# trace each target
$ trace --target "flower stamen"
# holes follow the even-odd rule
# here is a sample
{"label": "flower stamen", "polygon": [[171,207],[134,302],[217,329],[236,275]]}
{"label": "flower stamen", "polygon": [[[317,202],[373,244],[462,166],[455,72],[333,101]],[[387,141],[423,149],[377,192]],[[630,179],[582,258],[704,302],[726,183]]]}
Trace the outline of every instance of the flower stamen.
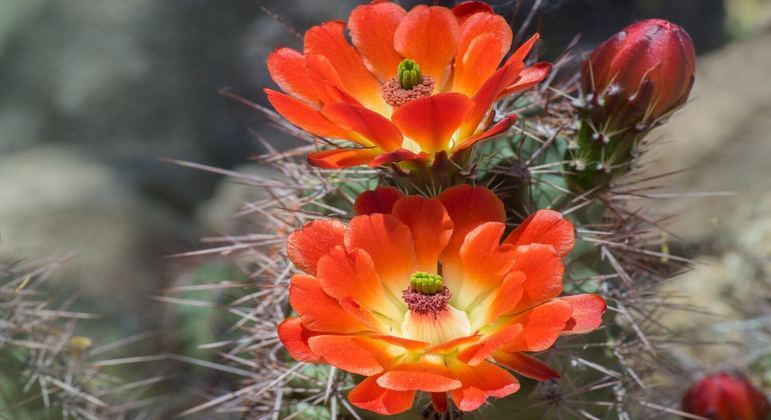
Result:
{"label": "flower stamen", "polygon": [[385,101],[390,105],[394,107],[398,107],[416,99],[429,96],[433,93],[435,82],[434,78],[427,75],[423,75],[418,64],[414,61],[409,59],[404,59],[399,65],[396,76],[386,81],[383,85],[383,96]]}

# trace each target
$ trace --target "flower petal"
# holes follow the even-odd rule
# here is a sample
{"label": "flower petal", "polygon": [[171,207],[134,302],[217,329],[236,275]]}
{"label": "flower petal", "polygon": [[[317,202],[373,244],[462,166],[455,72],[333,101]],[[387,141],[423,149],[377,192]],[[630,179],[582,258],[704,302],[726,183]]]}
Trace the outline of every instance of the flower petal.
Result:
{"label": "flower petal", "polygon": [[311,330],[321,332],[349,333],[365,331],[370,328],[343,309],[337,300],[324,293],[318,280],[311,276],[300,274],[292,276],[289,292],[289,300],[292,307],[302,320],[304,326]]}
{"label": "flower petal", "polygon": [[523,332],[524,327],[520,324],[511,324],[488,336],[478,343],[462,350],[458,355],[459,360],[471,366],[475,366],[492,356],[492,354],[502,346],[511,342]]}
{"label": "flower petal", "polygon": [[377,381],[378,385],[391,390],[402,391],[416,390],[430,392],[444,392],[459,388],[462,386],[461,382],[453,378],[453,372],[442,364],[438,364],[423,361],[415,363],[402,365],[397,366],[380,376]]}
{"label": "flower petal", "polygon": [[572,223],[568,220],[563,218],[562,214],[556,211],[550,210],[539,210],[531,215],[526,219],[513,231],[508,236],[504,241],[516,246],[536,243],[552,245],[558,256],[563,257],[568,254],[575,244],[575,237]]}
{"label": "flower petal", "polygon": [[524,353],[518,352],[503,352],[499,351],[494,353],[494,357],[497,362],[522,375],[538,381],[543,381],[560,378],[561,374],[539,359]]}
{"label": "flower petal", "polygon": [[324,292],[330,296],[339,300],[350,297],[363,306],[395,320],[400,320],[403,314],[403,310],[392,303],[386,295],[372,259],[363,249],[351,249],[347,250],[342,246],[338,246],[318,260],[317,271],[317,277]]}
{"label": "flower petal", "polygon": [[411,59],[418,63],[423,73],[432,76],[440,87],[444,84],[445,74],[456,52],[460,35],[460,28],[457,20],[450,10],[444,7],[419,5],[411,9],[407,15],[403,18],[394,35],[394,42],[395,48],[403,57]]}
{"label": "flower petal", "polygon": [[366,215],[374,213],[390,214],[395,203],[404,196],[397,188],[388,186],[381,186],[374,190],[362,192],[357,198],[354,204],[354,210],[357,215]]}
{"label": "flower petal", "polygon": [[343,244],[345,225],[337,220],[329,219],[322,219],[306,223],[301,229],[294,232],[287,237],[287,254],[292,263],[305,272],[315,275],[317,262],[324,255],[337,246]]}
{"label": "flower petal", "polygon": [[345,84],[345,90],[370,108],[380,111],[387,112],[390,108],[383,100],[379,83],[373,75],[369,73],[356,49],[347,42],[344,33],[345,23],[341,21],[329,21],[313,27],[306,31],[304,38],[304,52],[306,56],[318,54],[327,58]]}
{"label": "flower petal", "polygon": [[272,80],[279,86],[281,90],[295,97],[303,100],[312,104],[318,104],[319,100],[313,85],[309,80],[306,70],[306,59],[301,53],[289,48],[280,48],[270,53],[267,59],[267,63],[268,71]]}
{"label": "flower petal", "polygon": [[366,378],[348,393],[348,399],[354,406],[383,415],[392,415],[401,413],[410,409],[413,404],[416,391],[394,391],[383,388],[377,384],[378,376],[371,376]]}
{"label": "flower petal", "polygon": [[336,86],[340,90],[344,90],[344,84],[342,80],[332,64],[325,56],[318,54],[306,54],[306,71],[308,82],[315,90],[317,96],[322,103],[328,103],[339,102],[331,95],[330,86]]}
{"label": "flower petal", "polygon": [[409,228],[392,215],[385,214],[358,215],[350,221],[346,230],[344,242],[347,249],[361,248],[371,256],[382,282],[394,298],[401,302],[401,292],[409,285],[410,277],[416,270],[417,264],[414,242]]}
{"label": "flower petal", "polygon": [[377,156],[378,149],[374,148],[359,148],[353,149],[341,148],[309,153],[307,158],[308,162],[313,166],[325,169],[337,169],[363,165],[368,163]]}
{"label": "flower petal", "polygon": [[476,301],[479,296],[501,284],[504,278],[514,265],[517,255],[516,247],[506,244],[501,245],[501,241],[505,228],[505,224],[497,222],[488,222],[479,226],[467,234],[459,251],[460,262],[461,264],[459,273],[454,266],[445,270],[445,281],[448,287],[455,292],[454,299],[457,308],[466,309]]}
{"label": "flower petal", "polygon": [[291,357],[300,362],[315,363],[323,363],[323,358],[313,353],[308,345],[308,339],[312,336],[312,332],[303,326],[300,317],[292,317],[284,320],[277,326],[277,331],[279,338],[285,346]]}
{"label": "flower petal", "polygon": [[454,63],[454,71],[453,76],[452,91],[462,93],[469,96],[473,96],[479,89],[482,85],[496,70],[503,57],[499,52],[501,43],[494,33],[487,32],[479,34],[465,45],[461,45]]}
{"label": "flower petal", "polygon": [[404,162],[405,161],[427,160],[430,156],[429,154],[422,152],[417,154],[407,149],[400,148],[391,152],[383,153],[375,157],[369,164],[370,167],[376,167],[392,163]]}
{"label": "flower petal", "polygon": [[518,256],[512,271],[519,271],[525,273],[526,279],[522,284],[524,292],[515,309],[522,310],[529,308],[556,297],[562,292],[563,285],[562,279],[564,268],[562,261],[556,253],[551,245],[537,244],[520,246],[517,248]]}
{"label": "flower petal", "polygon": [[505,64],[486,80],[473,98],[474,106],[467,116],[466,120],[461,129],[461,138],[469,137],[475,133],[497,99],[519,76],[524,67],[524,58],[538,39],[537,33],[527,41],[507,60]]}
{"label": "flower petal", "polygon": [[310,349],[316,354],[320,355],[329,364],[349,372],[366,376],[376,375],[384,370],[384,366],[390,362],[390,357],[383,346],[372,340],[365,337],[336,335],[318,335],[308,339]]}
{"label": "flower petal", "polygon": [[527,68],[523,69],[516,81],[502,92],[499,96],[499,98],[505,97],[528,89],[543,81],[550,73],[552,69],[552,65],[550,63],[542,62]]}
{"label": "flower petal", "polygon": [[502,350],[509,352],[524,351],[532,352],[543,351],[551,347],[565,328],[566,323],[570,320],[572,313],[572,307],[568,301],[563,299],[554,299],[527,311],[507,321],[507,325],[521,324],[524,329],[515,339],[503,346]]}
{"label": "flower petal", "polygon": [[440,201],[419,196],[409,196],[401,199],[394,205],[392,214],[403,223],[409,227],[415,243],[415,249],[419,270],[433,274],[437,273],[439,255],[449,241],[453,230],[453,224],[446,210]]}
{"label": "flower petal", "polygon": [[442,203],[447,211],[454,226],[453,235],[439,258],[444,266],[453,266],[460,270],[460,263],[459,250],[467,234],[483,223],[492,221],[501,223],[505,221],[505,212],[502,203],[495,194],[486,188],[476,187],[467,184],[463,184],[448,189],[440,194],[438,198]]}
{"label": "flower petal", "polygon": [[472,411],[478,409],[490,397],[502,398],[518,391],[520,386],[516,378],[504,370],[488,362],[484,362],[476,366],[470,366],[457,360],[450,360],[449,365],[457,377],[463,384],[462,388],[451,391],[452,399],[461,411]]}
{"label": "flower petal", "polygon": [[423,151],[433,153],[447,149],[454,133],[462,123],[466,114],[473,104],[469,98],[459,93],[442,93],[417,99],[398,108],[392,115],[392,120],[402,133],[418,143]]}
{"label": "flower petal", "polygon": [[591,332],[598,328],[602,322],[602,317],[607,307],[606,303],[602,297],[592,294],[582,294],[580,295],[566,296],[562,298],[568,301],[571,305],[573,310],[571,319],[567,323],[563,335],[579,334]]}
{"label": "flower petal", "polygon": [[480,303],[470,310],[469,317],[472,324],[472,330],[476,330],[484,326],[494,323],[501,316],[512,313],[520,300],[524,290],[522,286],[526,278],[523,272],[513,271],[506,275],[502,283],[494,290]]}
{"label": "flower petal", "polygon": [[495,71],[503,58],[510,49],[513,36],[511,28],[505,18],[497,14],[491,13],[476,13],[468,18],[462,26],[459,48],[455,61],[455,69],[453,85],[453,90],[472,96]]}
{"label": "flower petal", "polygon": [[511,115],[507,116],[501,120],[488,130],[465,139],[455,147],[454,152],[458,152],[466,149],[478,142],[500,134],[505,132],[517,121],[516,115]]}
{"label": "flower petal", "polygon": [[493,8],[485,2],[477,1],[466,1],[456,5],[451,9],[461,25],[469,18],[475,14],[480,13],[494,13]]}
{"label": "flower petal", "polygon": [[394,47],[394,34],[402,18],[406,15],[406,11],[396,3],[388,2],[380,2],[357,6],[350,15],[348,21],[348,27],[353,44],[360,53],[371,72],[384,81],[396,75],[398,66],[402,59]]}
{"label": "flower petal", "polygon": [[383,150],[388,151],[392,151],[400,147],[402,143],[402,135],[398,128],[389,120],[381,115],[362,106],[348,103],[341,102],[325,105],[321,112],[324,117],[346,130],[352,131],[357,133]]}
{"label": "flower petal", "polygon": [[330,121],[325,117],[315,108],[300,100],[285,94],[269,89],[264,89],[268,100],[276,111],[288,121],[292,124],[320,137],[346,139],[354,140],[351,133]]}

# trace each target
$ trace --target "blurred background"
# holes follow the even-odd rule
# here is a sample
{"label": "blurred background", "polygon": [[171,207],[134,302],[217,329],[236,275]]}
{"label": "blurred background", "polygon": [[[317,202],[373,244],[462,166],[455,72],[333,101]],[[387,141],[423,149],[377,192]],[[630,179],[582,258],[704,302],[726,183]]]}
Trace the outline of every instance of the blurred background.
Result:
{"label": "blurred background", "polygon": [[[118,336],[161,327],[167,308],[150,297],[174,283],[196,259],[170,259],[165,256],[196,249],[202,236],[232,231],[234,213],[242,203],[246,188],[223,180],[222,176],[167,163],[160,158],[179,159],[226,169],[261,171],[248,160],[263,149],[254,136],[261,136],[280,149],[293,142],[265,122],[259,113],[221,94],[223,90],[264,105],[261,87],[272,86],[265,69],[265,56],[277,46],[301,47],[300,33],[313,24],[330,19],[344,19],[358,1],[346,0],[218,0],[0,0],[0,257],[11,258],[75,255],[56,281],[59,289],[79,296],[79,307],[105,316],[90,327],[97,334]],[[687,293],[693,303],[707,306],[721,317],[675,315],[666,324],[678,329],[759,317],[769,305],[767,292],[771,270],[771,97],[771,1],[767,0],[513,0],[492,2],[498,12],[522,23],[533,6],[537,7],[533,22],[544,38],[540,53],[544,59],[554,58],[580,33],[580,48],[589,49],[633,21],[648,17],[666,18],[685,27],[692,36],[700,56],[693,101],[658,134],[661,140],[647,167],[651,174],[689,169],[662,183],[665,191],[737,191],[734,196],[675,198],[655,210],[677,215],[672,228],[680,236],[682,252],[700,259],[696,270],[672,284],[673,293]],[[698,363],[721,362],[732,354],[729,347],[715,351],[683,352],[682,357]],[[419,2],[403,0],[405,8]]]}

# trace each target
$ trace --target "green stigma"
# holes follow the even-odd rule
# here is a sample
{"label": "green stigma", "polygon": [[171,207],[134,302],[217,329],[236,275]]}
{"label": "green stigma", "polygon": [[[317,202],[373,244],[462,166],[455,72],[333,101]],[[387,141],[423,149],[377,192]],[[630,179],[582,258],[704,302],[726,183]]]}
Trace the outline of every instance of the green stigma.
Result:
{"label": "green stigma", "polygon": [[439,275],[422,272],[416,272],[411,275],[410,284],[413,291],[426,295],[432,295],[441,291],[444,286],[442,277]]}
{"label": "green stigma", "polygon": [[408,59],[403,59],[398,67],[397,75],[401,88],[406,90],[410,90],[417,85],[423,82],[423,79],[420,67],[415,61]]}

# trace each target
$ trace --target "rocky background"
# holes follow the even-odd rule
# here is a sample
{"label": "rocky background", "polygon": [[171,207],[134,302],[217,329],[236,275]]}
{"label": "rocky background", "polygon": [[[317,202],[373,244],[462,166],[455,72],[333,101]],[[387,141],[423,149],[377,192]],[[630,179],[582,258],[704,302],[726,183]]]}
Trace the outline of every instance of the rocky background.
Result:
{"label": "rocky background", "polygon": [[[279,45],[300,46],[299,32],[316,22],[344,17],[357,2],[350,0],[219,1],[215,0],[0,0],[0,256],[19,257],[76,254],[60,287],[79,294],[86,306],[127,332],[154,327],[160,308],[149,296],[171,283],[186,261],[165,259],[165,255],[194,249],[202,234],[227,232],[232,213],[241,204],[244,187],[221,183],[220,176],[176,166],[158,159],[164,156],[228,169],[245,163],[262,149],[252,135],[262,136],[278,147],[288,141],[262,121],[259,114],[217,92],[223,89],[263,104],[260,87],[269,84],[263,62],[270,50]],[[771,85],[767,76],[771,63],[771,2],[760,0],[566,0],[495,1],[497,9],[522,23],[533,5],[539,8],[533,21],[545,38],[542,54],[548,59],[559,53],[577,33],[583,33],[582,45],[589,48],[634,20],[649,16],[665,17],[683,25],[692,34],[701,56],[693,100],[660,134],[661,142],[647,170],[654,174],[685,167],[691,169],[667,182],[667,191],[738,191],[738,195],[668,199],[658,210],[679,215],[672,228],[684,240],[682,247],[701,263],[671,287],[687,302],[707,306],[717,316],[675,313],[665,319],[668,327],[702,331],[694,339],[714,339],[728,321],[740,322],[741,332],[729,328],[736,339],[767,340],[771,314],[767,291],[771,281]],[[734,354],[731,346],[719,346],[719,350],[703,352],[683,351],[676,355],[694,360],[694,369],[714,363],[731,363],[743,367],[757,363],[752,354]]]}

